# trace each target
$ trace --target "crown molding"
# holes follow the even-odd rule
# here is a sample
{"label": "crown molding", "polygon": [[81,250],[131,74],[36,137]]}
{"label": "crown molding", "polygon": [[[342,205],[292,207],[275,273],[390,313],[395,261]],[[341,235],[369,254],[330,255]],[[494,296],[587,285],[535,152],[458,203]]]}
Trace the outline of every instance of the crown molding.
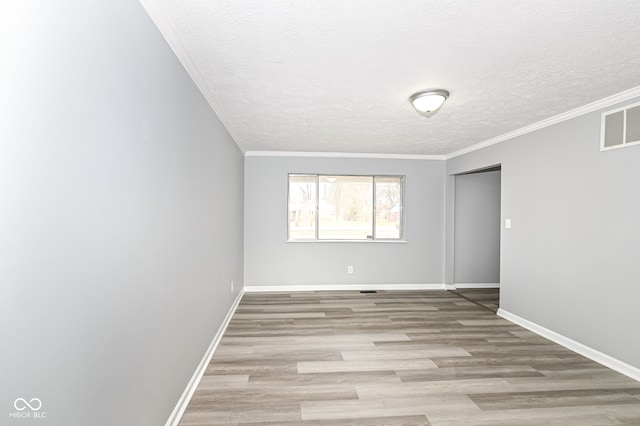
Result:
{"label": "crown molding", "polygon": [[431,160],[442,161],[446,159],[446,155],[424,155],[402,154],[390,154],[368,153],[351,153],[329,152],[304,152],[282,151],[245,151],[245,157],[299,157],[322,158],[353,158],[376,159],[390,159],[413,160]]}
{"label": "crown molding", "polygon": [[233,133],[232,128],[228,119],[226,119],[221,107],[215,98],[211,90],[193,62],[184,45],[178,36],[174,27],[161,5],[155,0],[139,0],[140,3],[150,17],[153,22],[196,86],[223,125],[242,153],[245,154],[245,149],[239,144],[238,139]]}
{"label": "crown molding", "polygon": [[640,86],[636,87],[608,97],[574,109],[521,128],[459,150],[445,155],[446,160],[459,156],[491,146],[553,125],[605,108],[609,107],[618,103],[627,101],[640,96]]}
{"label": "crown molding", "polygon": [[640,96],[640,86],[633,88],[588,104],[507,133],[445,155],[427,155],[393,154],[355,153],[313,152],[264,151],[246,151],[244,156],[306,157],[351,158],[407,159],[430,160],[447,160],[497,144],[577,117],[633,99]]}
{"label": "crown molding", "polygon": [[307,157],[330,158],[368,158],[391,159],[444,160],[454,158],[475,151],[572,119],[631,99],[640,96],[640,86],[619,93],[532,124],[445,155],[380,154],[368,153],[300,152],[272,151],[248,151],[242,147],[229,122],[206,82],[198,70],[175,30],[165,11],[156,0],[138,0],[141,4],[203,96],[222,123],[242,153],[247,156]]}

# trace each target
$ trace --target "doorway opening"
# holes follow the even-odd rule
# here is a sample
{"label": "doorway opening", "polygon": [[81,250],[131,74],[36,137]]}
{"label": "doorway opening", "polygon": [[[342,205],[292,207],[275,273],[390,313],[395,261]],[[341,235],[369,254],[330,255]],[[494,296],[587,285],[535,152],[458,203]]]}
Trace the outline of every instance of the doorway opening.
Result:
{"label": "doorway opening", "polygon": [[454,275],[455,293],[483,307],[496,312],[499,306],[501,234],[501,165],[494,166],[455,175],[454,226]]}

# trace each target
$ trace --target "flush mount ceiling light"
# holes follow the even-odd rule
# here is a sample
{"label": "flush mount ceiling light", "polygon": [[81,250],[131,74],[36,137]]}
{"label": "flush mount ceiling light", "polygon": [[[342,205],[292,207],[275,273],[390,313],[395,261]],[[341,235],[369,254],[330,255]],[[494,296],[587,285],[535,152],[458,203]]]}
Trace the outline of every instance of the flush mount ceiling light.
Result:
{"label": "flush mount ceiling light", "polygon": [[418,113],[428,118],[437,113],[449,96],[449,92],[447,90],[439,89],[432,89],[419,92],[412,95],[409,100]]}

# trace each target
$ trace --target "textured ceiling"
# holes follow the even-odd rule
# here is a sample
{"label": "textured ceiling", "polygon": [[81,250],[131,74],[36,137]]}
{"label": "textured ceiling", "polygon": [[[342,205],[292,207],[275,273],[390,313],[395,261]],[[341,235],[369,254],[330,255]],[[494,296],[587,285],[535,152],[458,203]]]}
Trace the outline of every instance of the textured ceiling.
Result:
{"label": "textured ceiling", "polygon": [[[208,97],[242,150],[440,155],[447,154],[640,85],[640,1],[606,0],[449,1],[397,0],[258,1],[254,0],[143,0],[163,13],[150,13],[154,20],[164,19],[168,25],[159,26],[167,39],[174,38],[189,58],[192,75],[197,74]],[[452,94],[439,113],[428,119],[417,114],[407,100],[412,93],[427,88],[446,88]]]}

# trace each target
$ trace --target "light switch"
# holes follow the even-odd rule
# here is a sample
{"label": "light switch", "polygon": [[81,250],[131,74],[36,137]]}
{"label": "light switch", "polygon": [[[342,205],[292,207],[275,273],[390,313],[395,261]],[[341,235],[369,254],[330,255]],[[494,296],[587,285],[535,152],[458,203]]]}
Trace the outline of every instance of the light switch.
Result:
{"label": "light switch", "polygon": [[506,229],[510,229],[511,227],[511,219],[505,219],[505,227]]}

